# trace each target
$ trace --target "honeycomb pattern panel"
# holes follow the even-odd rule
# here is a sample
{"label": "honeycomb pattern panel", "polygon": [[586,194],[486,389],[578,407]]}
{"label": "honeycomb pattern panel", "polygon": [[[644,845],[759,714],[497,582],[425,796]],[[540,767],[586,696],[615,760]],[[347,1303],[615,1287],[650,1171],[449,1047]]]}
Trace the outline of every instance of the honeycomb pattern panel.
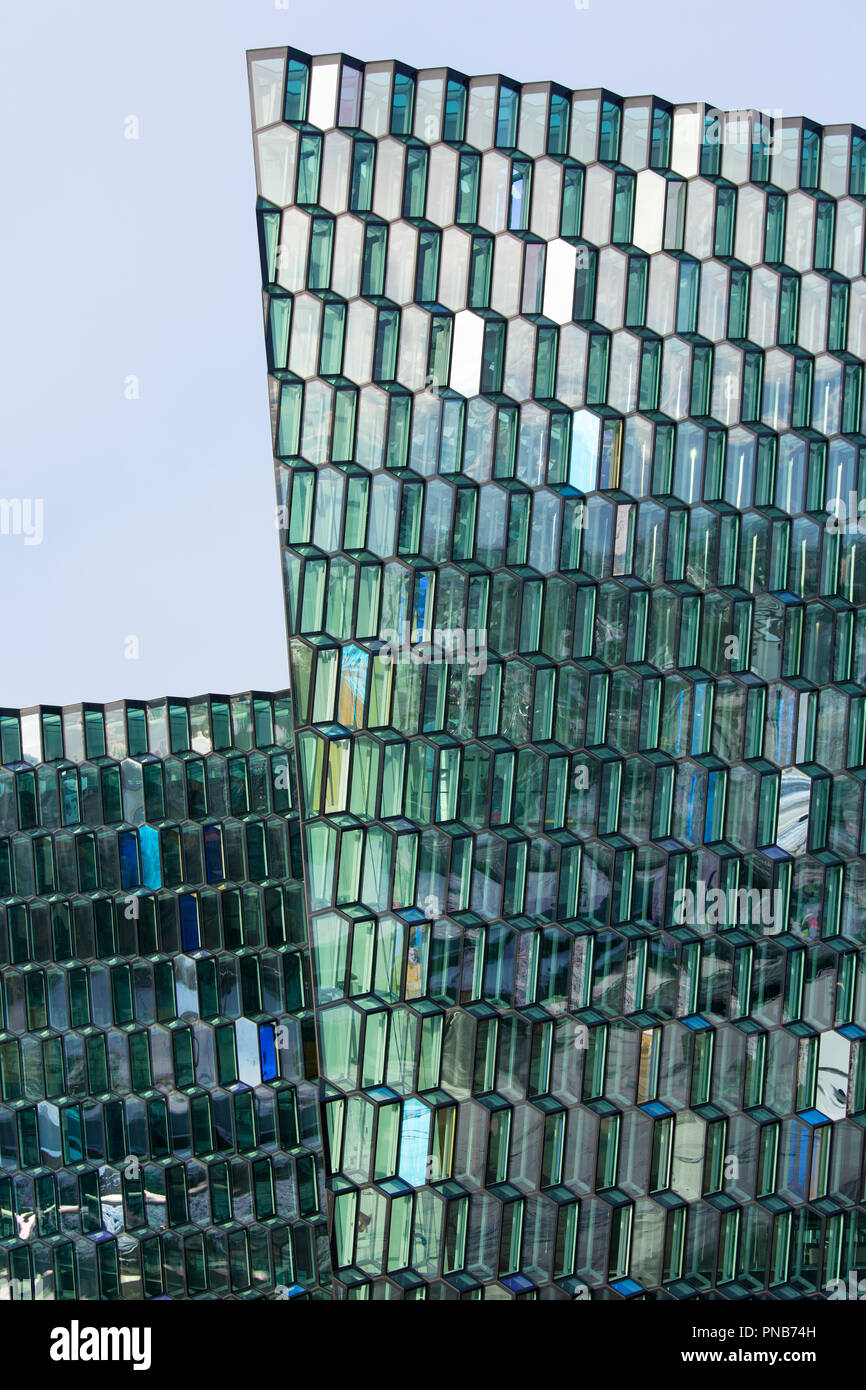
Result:
{"label": "honeycomb pattern panel", "polygon": [[862,1154],[866,1104],[863,793],[866,776],[866,571],[860,519],[866,504],[864,420],[866,133],[859,128],[512,80],[284,49],[249,54],[273,444],[291,660],[293,724],[319,1054],[336,1298],[821,1298],[831,1280],[864,1268]]}
{"label": "honeycomb pattern panel", "polygon": [[314,1298],[327,1296],[331,1281],[325,1214],[317,1064],[288,694],[251,694],[0,712],[0,1298],[68,1299]]}

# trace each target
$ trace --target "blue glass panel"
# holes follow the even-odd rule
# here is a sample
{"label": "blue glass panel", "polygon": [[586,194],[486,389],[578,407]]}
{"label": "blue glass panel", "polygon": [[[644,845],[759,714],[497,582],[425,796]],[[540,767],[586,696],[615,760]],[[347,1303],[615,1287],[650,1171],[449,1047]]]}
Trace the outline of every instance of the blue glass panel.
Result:
{"label": "blue glass panel", "polygon": [[404,1100],[398,1173],[403,1180],[414,1187],[423,1186],[427,1180],[427,1160],[429,1149],[430,1121],[430,1109],[416,1097]]}
{"label": "blue glass panel", "polygon": [[158,830],[148,825],[142,825],[138,830],[141,856],[142,876],[141,881],[144,886],[155,890],[163,886],[160,851],[159,834]]}
{"label": "blue glass panel", "polygon": [[201,944],[200,939],[198,913],[198,904],[196,898],[190,894],[183,894],[179,898],[182,948],[185,952],[199,948]]}
{"label": "blue glass panel", "polygon": [[259,1028],[259,1046],[262,1080],[269,1081],[277,1078],[278,1072],[274,1028],[270,1025],[266,1025]]}
{"label": "blue glass panel", "polygon": [[120,862],[122,888],[132,888],[140,886],[138,848],[135,834],[131,831],[119,832],[118,839],[118,850]]}

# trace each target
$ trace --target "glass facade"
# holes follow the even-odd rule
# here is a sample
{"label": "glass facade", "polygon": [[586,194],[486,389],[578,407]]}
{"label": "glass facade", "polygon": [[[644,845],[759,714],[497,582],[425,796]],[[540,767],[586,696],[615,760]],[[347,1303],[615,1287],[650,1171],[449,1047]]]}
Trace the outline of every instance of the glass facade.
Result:
{"label": "glass facade", "polygon": [[336,1298],[806,1297],[865,1265],[862,1156],[866,1101],[866,944],[863,797],[866,774],[866,555],[857,518],[866,507],[864,410],[866,131],[537,83],[280,49],[249,54],[273,438],[283,562]]}
{"label": "glass facade", "polygon": [[288,694],[250,694],[0,712],[0,1299],[169,1299],[324,1296],[331,1283],[325,1215],[316,1058]]}
{"label": "glass facade", "polygon": [[282,49],[249,54],[269,388],[292,691],[0,711],[0,1299],[562,1300],[817,1299],[866,1272],[863,1145],[866,1120],[866,410],[866,130],[658,100]]}

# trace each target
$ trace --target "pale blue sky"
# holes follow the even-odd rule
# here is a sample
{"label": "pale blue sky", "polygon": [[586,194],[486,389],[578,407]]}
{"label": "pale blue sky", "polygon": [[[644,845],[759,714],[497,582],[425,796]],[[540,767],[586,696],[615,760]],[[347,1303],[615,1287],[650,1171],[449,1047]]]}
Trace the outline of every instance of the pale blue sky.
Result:
{"label": "pale blue sky", "polygon": [[[285,638],[273,498],[245,49],[291,44],[315,53],[344,50],[363,60],[398,57],[416,66],[448,65],[470,74],[501,71],[523,81],[554,79],[570,87],[605,86],[624,95],[653,92],[673,102],[705,99],[724,109],[753,107],[835,123],[866,122],[862,61],[865,26],[863,0],[735,0],[699,5],[681,0],[593,0],[579,11],[571,0],[500,4],[485,0],[363,4],[363,0],[199,0],[43,0],[4,11],[0,52],[0,114],[5,194],[0,253],[0,497],[44,499],[44,542],[26,546],[22,535],[0,534],[0,706],[278,687],[287,681]],[[141,125],[138,141],[124,139],[124,120],[134,114]],[[133,374],[139,381],[140,399],[125,400],[124,383]],[[131,635],[141,643],[137,661],[123,655]]]}

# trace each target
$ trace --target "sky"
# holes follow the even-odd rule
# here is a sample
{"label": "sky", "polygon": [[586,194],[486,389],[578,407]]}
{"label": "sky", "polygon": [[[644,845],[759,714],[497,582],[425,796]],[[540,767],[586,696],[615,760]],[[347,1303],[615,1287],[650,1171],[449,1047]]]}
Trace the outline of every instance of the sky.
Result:
{"label": "sky", "polygon": [[288,676],[272,472],[245,50],[290,44],[315,54],[343,51],[365,61],[397,57],[417,67],[451,66],[468,74],[502,72],[521,81],[555,80],[570,88],[606,87],[623,95],[655,94],[673,102],[705,100],[722,109],[754,108],[831,123],[866,122],[862,59],[866,12],[861,0],[730,0],[700,5],[681,0],[533,0],[527,4],[440,0],[435,3],[269,0],[45,0],[5,7],[0,22],[0,138],[5,196],[0,228],[0,708],[284,687]]}

